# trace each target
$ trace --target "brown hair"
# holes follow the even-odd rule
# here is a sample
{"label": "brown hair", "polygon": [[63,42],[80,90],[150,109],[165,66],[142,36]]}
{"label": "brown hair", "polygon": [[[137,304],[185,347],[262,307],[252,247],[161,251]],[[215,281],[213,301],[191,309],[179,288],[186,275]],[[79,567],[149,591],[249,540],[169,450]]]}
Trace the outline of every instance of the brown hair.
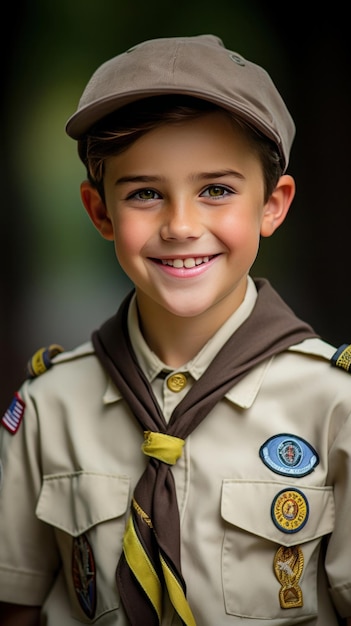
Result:
{"label": "brown hair", "polygon": [[261,162],[264,180],[265,203],[275,188],[283,171],[278,152],[275,144],[236,116],[218,106],[207,101],[187,96],[158,96],[135,102],[107,116],[96,125],[92,127],[84,137],[78,141],[78,151],[81,159],[86,167],[88,179],[97,189],[104,200],[103,180],[104,174],[104,160],[110,156],[120,154],[145,133],[163,124],[174,124],[197,118],[208,113],[220,111],[228,116],[234,124],[238,125],[243,129],[248,140],[255,151]]}

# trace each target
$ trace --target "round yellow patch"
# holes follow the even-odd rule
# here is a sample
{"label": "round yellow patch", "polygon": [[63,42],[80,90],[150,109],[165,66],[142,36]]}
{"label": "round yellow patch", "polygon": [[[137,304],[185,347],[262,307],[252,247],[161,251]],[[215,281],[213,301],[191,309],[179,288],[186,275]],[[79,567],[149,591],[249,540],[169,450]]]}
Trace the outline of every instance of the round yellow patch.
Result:
{"label": "round yellow patch", "polygon": [[309,506],[306,496],[300,491],[296,489],[287,489],[279,492],[275,497],[272,503],[271,512],[273,521],[279,529],[286,533],[294,533],[302,529],[307,521],[309,513]]}

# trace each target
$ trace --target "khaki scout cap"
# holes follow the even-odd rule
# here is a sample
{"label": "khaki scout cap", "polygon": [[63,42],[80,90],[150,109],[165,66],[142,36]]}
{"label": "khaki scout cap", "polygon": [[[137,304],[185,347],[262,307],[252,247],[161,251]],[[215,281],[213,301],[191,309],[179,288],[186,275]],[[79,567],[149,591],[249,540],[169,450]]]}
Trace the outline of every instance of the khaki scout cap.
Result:
{"label": "khaki scout cap", "polygon": [[279,93],[267,72],[259,66],[243,58],[240,54],[226,49],[218,36],[208,34],[190,37],[159,38],[143,42],[102,64],[93,74],[82,95],[77,110],[67,122],[66,129],[68,135],[75,139],[81,139],[93,125],[107,115],[128,104],[147,97],[174,94],[190,95],[214,103],[235,114],[273,141],[277,145],[285,170],[288,163],[290,150],[295,132],[294,123]]}

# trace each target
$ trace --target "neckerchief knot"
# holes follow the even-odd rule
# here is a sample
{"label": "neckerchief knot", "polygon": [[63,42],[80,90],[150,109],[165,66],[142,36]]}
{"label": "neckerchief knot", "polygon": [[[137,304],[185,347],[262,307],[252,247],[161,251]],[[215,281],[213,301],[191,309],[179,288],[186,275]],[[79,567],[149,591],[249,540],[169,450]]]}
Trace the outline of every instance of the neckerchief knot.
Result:
{"label": "neckerchief knot", "polygon": [[142,450],[144,454],[157,459],[169,465],[174,465],[181,456],[183,447],[185,442],[184,439],[162,433],[149,431],[144,431],[144,442],[142,445]]}

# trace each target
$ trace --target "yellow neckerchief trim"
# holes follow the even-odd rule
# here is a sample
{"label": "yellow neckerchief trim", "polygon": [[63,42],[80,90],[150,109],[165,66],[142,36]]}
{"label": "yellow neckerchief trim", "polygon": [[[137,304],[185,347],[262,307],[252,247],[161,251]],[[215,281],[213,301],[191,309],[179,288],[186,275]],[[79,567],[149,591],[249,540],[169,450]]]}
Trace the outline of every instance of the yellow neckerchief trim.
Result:
{"label": "yellow neckerchief trim", "polygon": [[[162,605],[162,589],[160,581],[154,568],[150,560],[144,550],[136,534],[132,517],[131,515],[128,520],[123,542],[123,547],[126,560],[130,568],[150,600],[158,616],[159,621],[161,622]],[[160,554],[160,560],[170,600],[174,608],[186,626],[196,626],[195,620],[180,584],[165,561]]]}
{"label": "yellow neckerchief trim", "polygon": [[170,465],[174,465],[178,459],[182,454],[182,450],[185,443],[184,439],[161,433],[149,431],[144,431],[144,436],[145,440],[142,446],[142,451],[147,455],[158,459]]}
{"label": "yellow neckerchief trim", "polygon": [[154,568],[150,560],[144,550],[136,534],[131,515],[128,520],[123,540],[123,547],[126,560],[133,573],[149,598],[158,616],[159,622],[161,622],[162,602],[162,589],[160,581]]}
{"label": "yellow neckerchief trim", "polygon": [[186,626],[196,626],[196,623],[190,607],[187,601],[181,586],[161,555],[160,554],[160,559],[165,580],[170,599],[173,606],[180,617]]}

